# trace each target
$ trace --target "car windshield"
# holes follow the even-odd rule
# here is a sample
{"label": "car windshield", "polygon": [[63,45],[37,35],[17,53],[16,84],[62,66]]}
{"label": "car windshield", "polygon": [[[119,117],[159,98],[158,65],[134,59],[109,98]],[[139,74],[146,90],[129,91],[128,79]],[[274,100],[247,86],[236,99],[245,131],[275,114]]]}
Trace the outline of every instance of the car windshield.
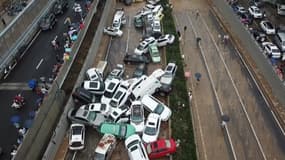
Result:
{"label": "car windshield", "polygon": [[99,83],[97,82],[90,82],[90,87],[93,88],[98,88],[99,87]]}
{"label": "car windshield", "polygon": [[96,152],[94,157],[95,159],[96,160],[105,160],[105,155],[100,153],[98,153]]}
{"label": "car windshield", "polygon": [[118,105],[116,101],[112,100],[111,99],[110,104],[112,107],[117,107],[117,105]]}
{"label": "car windshield", "polygon": [[120,127],[120,129],[119,133],[120,131],[119,135],[124,136],[126,135],[127,131],[127,127],[128,126],[124,125]]}
{"label": "car windshield", "polygon": [[113,94],[112,92],[105,91],[104,94],[104,96],[108,98],[112,98]]}
{"label": "car windshield", "polygon": [[127,147],[128,148],[129,148],[134,145],[139,143],[139,140],[134,140],[128,144]]}
{"label": "car windshield", "polygon": [[156,113],[160,115],[164,110],[164,106],[162,104],[158,104],[154,111],[154,113]]}
{"label": "car windshield", "polygon": [[274,53],[278,53],[280,51],[277,49],[272,49],[273,54]]}
{"label": "car windshield", "polygon": [[145,48],[142,44],[139,44],[138,48],[137,46],[137,49],[142,50]]}
{"label": "car windshield", "polygon": [[156,133],[156,129],[151,127],[146,127],[144,132],[146,133],[144,134],[151,135],[155,135]]}
{"label": "car windshield", "polygon": [[90,111],[87,118],[89,122],[90,121],[94,121],[96,118],[96,112]]}
{"label": "car windshield", "polygon": [[82,127],[80,126],[76,126],[72,127],[72,135],[81,135]]}
{"label": "car windshield", "polygon": [[133,106],[132,119],[133,122],[138,123],[143,121],[143,117],[142,113],[140,109],[140,106]]}

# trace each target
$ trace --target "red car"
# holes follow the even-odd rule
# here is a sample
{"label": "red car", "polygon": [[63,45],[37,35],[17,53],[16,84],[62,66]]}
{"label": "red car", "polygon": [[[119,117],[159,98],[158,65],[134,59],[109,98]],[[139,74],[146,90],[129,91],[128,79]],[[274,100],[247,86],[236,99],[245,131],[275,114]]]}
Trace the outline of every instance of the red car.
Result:
{"label": "red car", "polygon": [[148,154],[148,157],[151,159],[159,158],[170,155],[171,154],[176,152],[177,143],[176,142],[174,139],[160,139],[156,141],[148,144],[145,144],[145,147]]}

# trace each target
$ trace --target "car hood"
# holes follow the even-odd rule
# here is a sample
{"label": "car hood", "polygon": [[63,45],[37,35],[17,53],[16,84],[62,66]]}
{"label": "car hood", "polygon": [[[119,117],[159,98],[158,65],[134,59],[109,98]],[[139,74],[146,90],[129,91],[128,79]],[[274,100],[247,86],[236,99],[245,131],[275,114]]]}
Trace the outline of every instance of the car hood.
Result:
{"label": "car hood", "polygon": [[172,83],[173,79],[173,77],[171,76],[162,76],[160,80],[162,84],[170,85]]}

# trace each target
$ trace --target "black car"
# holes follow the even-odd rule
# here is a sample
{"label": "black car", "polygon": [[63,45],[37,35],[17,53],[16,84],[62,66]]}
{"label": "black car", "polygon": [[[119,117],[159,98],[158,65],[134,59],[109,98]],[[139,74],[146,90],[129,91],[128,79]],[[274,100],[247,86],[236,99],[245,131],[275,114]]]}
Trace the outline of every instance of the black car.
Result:
{"label": "black car", "polygon": [[266,36],[261,30],[254,29],[250,30],[250,31],[256,41],[259,43],[265,42],[267,40]]}
{"label": "black car", "polygon": [[131,64],[146,63],[150,63],[150,61],[146,56],[133,54],[132,55],[128,54],[126,54],[124,58],[124,63]]}
{"label": "black car", "polygon": [[45,15],[40,21],[40,28],[43,30],[48,30],[53,29],[56,23],[56,21],[55,14],[53,13],[49,13]]}
{"label": "black car", "polygon": [[253,18],[254,20],[253,16],[247,13],[240,13],[239,15],[242,23],[245,24],[251,25],[253,22]]}
{"label": "black car", "polygon": [[93,94],[89,91],[81,87],[77,87],[79,88],[76,88],[74,94],[73,92],[72,96],[75,102],[80,102],[84,104],[86,104],[91,103],[95,101]]}
{"label": "black car", "polygon": [[141,77],[141,76],[146,74],[147,70],[147,65],[144,63],[138,65],[133,73],[133,78],[137,78]]}
{"label": "black car", "polygon": [[53,13],[56,15],[63,14],[66,9],[67,11],[68,7],[68,0],[57,0],[54,2],[53,9]]}

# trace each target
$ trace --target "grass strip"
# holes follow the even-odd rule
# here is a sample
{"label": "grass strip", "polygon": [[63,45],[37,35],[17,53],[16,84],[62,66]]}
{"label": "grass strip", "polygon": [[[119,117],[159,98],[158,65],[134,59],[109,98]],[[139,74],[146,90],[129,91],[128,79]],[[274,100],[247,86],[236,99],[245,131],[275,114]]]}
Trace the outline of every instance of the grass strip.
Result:
{"label": "grass strip", "polygon": [[175,62],[178,67],[175,78],[173,82],[173,90],[169,96],[169,105],[172,110],[173,114],[171,119],[172,121],[171,127],[172,131],[172,136],[176,139],[180,139],[181,142],[176,154],[174,154],[173,159],[176,160],[196,160],[197,158],[196,151],[196,147],[194,139],[193,127],[192,122],[190,111],[189,103],[189,99],[187,89],[186,80],[184,76],[184,70],[183,61],[181,57],[181,52],[179,44],[178,37],[172,14],[172,10],[169,6],[168,0],[161,0],[161,3],[164,9],[163,13],[164,17],[162,21],[163,28],[165,33],[175,35],[176,38],[175,43],[166,47],[166,56],[167,62]]}

